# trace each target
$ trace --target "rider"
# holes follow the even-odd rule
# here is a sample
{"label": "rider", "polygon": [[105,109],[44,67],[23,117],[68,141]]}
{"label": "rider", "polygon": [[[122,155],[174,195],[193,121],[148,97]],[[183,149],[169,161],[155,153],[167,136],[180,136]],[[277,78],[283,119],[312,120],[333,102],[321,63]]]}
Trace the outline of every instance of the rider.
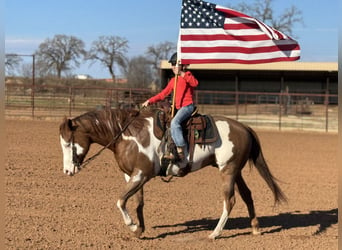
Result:
{"label": "rider", "polygon": [[[180,160],[183,161],[185,160],[185,152],[187,149],[187,144],[185,140],[183,135],[181,123],[185,120],[189,118],[194,110],[193,97],[194,88],[198,86],[198,81],[187,68],[190,65],[179,64],[177,61],[177,53],[175,53],[170,57],[169,63],[171,63],[173,72],[176,75],[169,82],[165,88],[161,92],[145,101],[142,105],[144,107],[157,102],[165,99],[175,88],[176,90],[174,94],[175,96],[175,100],[174,104],[177,111],[175,115],[171,121],[171,136],[177,148],[177,152]],[[169,159],[173,159],[177,158],[173,155],[170,155]]]}

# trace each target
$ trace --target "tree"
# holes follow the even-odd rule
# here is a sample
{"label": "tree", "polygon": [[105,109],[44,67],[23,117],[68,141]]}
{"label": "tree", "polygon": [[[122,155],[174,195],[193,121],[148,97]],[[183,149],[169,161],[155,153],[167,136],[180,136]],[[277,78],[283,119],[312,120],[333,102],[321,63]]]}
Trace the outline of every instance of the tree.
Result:
{"label": "tree", "polygon": [[22,62],[22,58],[20,58],[20,56],[13,54],[7,54],[5,57],[5,69],[7,74],[15,73],[13,72],[17,69],[18,69],[19,64]]}
{"label": "tree", "polygon": [[125,55],[127,53],[128,45],[128,41],[124,38],[117,36],[100,36],[99,39],[93,42],[91,48],[87,53],[86,60],[98,61],[105,66],[108,70],[114,82],[115,82],[115,64],[117,64],[121,69],[125,68],[127,63],[127,59]]}
{"label": "tree", "polygon": [[292,6],[284,10],[281,15],[275,18],[274,10],[272,7],[272,0],[256,0],[254,4],[248,4],[244,2],[240,3],[236,6],[231,8],[238,10],[255,18],[259,20],[288,35],[293,36],[292,27],[293,29],[294,24],[299,23],[303,23],[302,16],[302,12],[296,8],[298,7]]}
{"label": "tree", "polygon": [[158,83],[159,77],[160,79],[159,72],[160,64],[161,60],[165,59],[169,59],[169,58],[176,50],[176,44],[172,42],[165,41],[154,46],[153,45],[148,47],[146,53],[149,59],[149,63],[152,65],[154,77],[155,77],[154,81]]}
{"label": "tree", "polygon": [[21,65],[20,71],[22,76],[24,77],[31,78],[33,75],[33,67],[32,63],[25,63]]}
{"label": "tree", "polygon": [[56,35],[51,39],[47,39],[42,43],[40,44],[38,49],[36,53],[37,57],[37,64],[41,65],[45,68],[40,69],[50,73],[52,72],[56,72],[59,79],[63,71],[69,70],[73,68],[73,64],[78,67],[80,65],[79,58],[85,55],[85,51],[84,48],[85,46],[83,41],[73,36],[61,35]]}
{"label": "tree", "polygon": [[153,80],[151,65],[150,66],[149,61],[146,57],[142,56],[138,56],[133,58],[129,61],[126,74],[128,82],[130,87],[139,88],[148,88],[152,82],[152,78]]}

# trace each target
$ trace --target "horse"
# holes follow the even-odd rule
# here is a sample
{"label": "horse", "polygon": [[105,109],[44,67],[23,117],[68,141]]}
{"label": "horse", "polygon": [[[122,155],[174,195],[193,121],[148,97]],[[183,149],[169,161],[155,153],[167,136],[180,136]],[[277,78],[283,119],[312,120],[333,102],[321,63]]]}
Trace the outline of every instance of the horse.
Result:
{"label": "horse", "polygon": [[[140,238],[145,229],[144,215],[143,210],[144,204],[143,187],[150,179],[158,176],[161,170],[161,158],[166,149],[160,146],[162,141],[154,135],[153,130],[155,115],[153,110],[140,110],[106,109],[90,111],[71,119],[65,117],[59,128],[61,145],[63,154],[63,170],[65,174],[72,176],[79,172],[86,161],[85,158],[92,143],[96,143],[103,146],[102,150],[107,149],[112,151],[119,167],[124,174],[126,185],[116,204],[122,215],[124,222],[136,237]],[[222,179],[223,197],[223,211],[215,228],[208,237],[213,240],[220,236],[227,221],[230,213],[235,203],[235,184],[248,210],[253,235],[261,234],[255,210],[251,192],[243,178],[241,171],[248,161],[252,167],[254,165],[274,195],[274,204],[286,202],[287,198],[278,185],[278,180],[272,175],[263,155],[259,138],[253,129],[235,120],[222,116],[212,116],[218,132],[218,139],[204,146],[196,145],[194,149],[193,160],[189,173],[202,169],[207,166],[213,166],[217,168]],[[126,207],[127,202],[132,196],[136,197],[137,204],[135,210],[138,222],[134,222]],[[170,177],[176,176],[181,169],[178,164],[171,162],[165,174]]]}

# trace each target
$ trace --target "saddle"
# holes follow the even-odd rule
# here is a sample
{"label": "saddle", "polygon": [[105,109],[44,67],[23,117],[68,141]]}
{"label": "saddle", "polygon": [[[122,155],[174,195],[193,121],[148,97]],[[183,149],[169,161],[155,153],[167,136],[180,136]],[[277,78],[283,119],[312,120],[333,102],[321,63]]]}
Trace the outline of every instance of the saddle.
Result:
{"label": "saddle", "polygon": [[[183,130],[183,134],[186,139],[188,143],[189,163],[192,164],[194,153],[195,144],[199,144],[202,148],[208,143],[214,143],[218,138],[218,133],[217,128],[212,116],[208,115],[202,115],[197,112],[197,108],[195,110],[189,119],[183,122],[182,126]],[[153,128],[154,134],[159,140],[163,140],[167,136],[167,132],[170,124],[171,119],[170,115],[168,111],[164,109],[158,109],[154,115],[154,124]],[[170,147],[170,141],[167,146]],[[175,148],[170,151],[174,152]]]}

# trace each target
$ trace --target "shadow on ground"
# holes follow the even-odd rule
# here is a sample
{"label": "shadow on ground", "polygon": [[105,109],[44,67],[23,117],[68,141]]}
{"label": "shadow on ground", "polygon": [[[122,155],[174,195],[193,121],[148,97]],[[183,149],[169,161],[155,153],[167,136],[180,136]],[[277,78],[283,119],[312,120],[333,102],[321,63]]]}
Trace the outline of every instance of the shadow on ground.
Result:
{"label": "shadow on ground", "polygon": [[[282,230],[313,226],[319,226],[318,230],[312,235],[317,235],[324,232],[328,228],[334,224],[337,224],[338,220],[338,208],[325,211],[311,211],[308,213],[303,213],[299,211],[284,213],[274,216],[269,216],[259,217],[259,221],[262,234],[269,234],[281,231]],[[187,233],[189,234],[201,231],[213,231],[218,221],[218,220],[203,218],[204,219],[188,221],[184,223],[169,225],[163,225],[152,227],[155,228],[175,228],[175,231],[161,234],[153,238],[146,237],[142,239],[153,239],[164,238],[168,236],[177,235]],[[226,230],[233,229],[245,229],[250,228],[249,218],[245,217],[240,217],[238,218],[230,218],[225,227]],[[230,238],[250,234],[249,232],[245,232],[221,238]],[[181,230],[177,230],[177,227],[187,228]],[[270,230],[265,229],[271,227],[277,227]]]}

